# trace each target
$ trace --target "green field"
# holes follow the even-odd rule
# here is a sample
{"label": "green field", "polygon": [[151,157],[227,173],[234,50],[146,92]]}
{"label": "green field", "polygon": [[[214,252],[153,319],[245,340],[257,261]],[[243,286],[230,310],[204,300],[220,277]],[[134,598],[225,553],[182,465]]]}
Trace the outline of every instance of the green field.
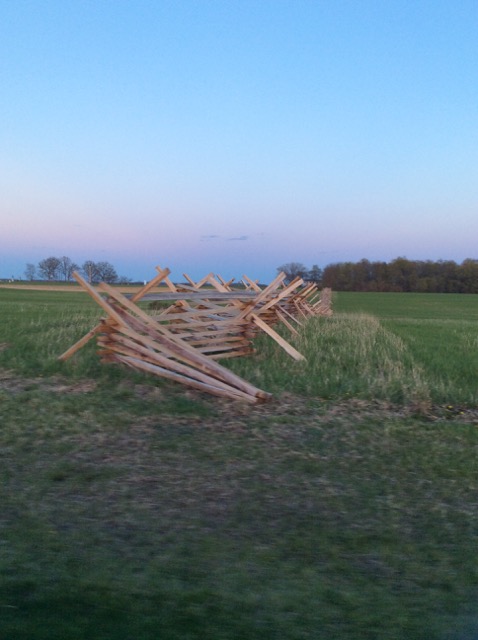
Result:
{"label": "green field", "polygon": [[0,639],[166,639],[388,640],[478,638],[478,501],[478,333],[478,295],[336,293],[333,318],[311,320],[292,342],[308,358],[306,363],[292,362],[270,339],[258,339],[256,356],[225,364],[275,396],[273,403],[251,407],[210,397],[118,367],[100,365],[91,343],[65,364],[56,357],[94,325],[100,312],[84,293],[0,290]]}

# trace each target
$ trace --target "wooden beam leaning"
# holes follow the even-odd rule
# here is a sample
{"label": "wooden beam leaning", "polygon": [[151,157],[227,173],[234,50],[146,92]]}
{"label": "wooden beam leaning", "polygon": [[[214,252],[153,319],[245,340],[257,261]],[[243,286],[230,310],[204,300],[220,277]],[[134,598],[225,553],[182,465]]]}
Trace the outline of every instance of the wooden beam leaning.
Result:
{"label": "wooden beam leaning", "polygon": [[[147,347],[139,335],[129,338],[119,333],[114,333],[104,346],[110,353],[114,354],[116,360],[118,356],[134,359],[136,365],[144,369],[144,366],[139,366],[138,362],[146,364],[150,371],[159,375],[196,388],[202,388],[206,386],[209,390],[214,389],[219,391],[218,395],[231,394],[239,398],[254,402],[254,397],[218,379],[214,379],[151,348]],[[156,367],[155,371],[149,367]],[[129,361],[130,367],[133,362]]]}
{"label": "wooden beam leaning", "polygon": [[[97,325],[73,345],[66,351],[57,358],[63,361],[69,358],[87,343],[92,338],[102,331],[103,327],[102,323],[101,322]],[[99,305],[107,313],[115,320],[114,311],[113,314],[109,314],[109,306],[105,306],[104,301],[89,283],[84,280],[76,271],[72,274],[75,279],[85,290]]]}
{"label": "wooden beam leaning", "polygon": [[[107,293],[120,304],[124,311],[130,316],[132,311],[137,328],[142,325],[143,330],[153,341],[148,344],[156,349],[164,346],[175,358],[187,363],[213,378],[220,380],[254,397],[258,400],[265,400],[271,398],[270,394],[258,389],[238,376],[201,353],[178,336],[170,332],[168,328],[158,323],[145,312],[134,304],[120,292],[105,283],[101,283],[98,288]],[[123,317],[120,323],[120,331],[130,323]],[[121,319],[122,314],[116,312]],[[140,339],[144,342],[144,336]]]}
{"label": "wooden beam leaning", "polygon": [[102,325],[103,324],[99,323],[66,351],[58,357],[59,360],[64,361],[68,359],[73,355],[99,333],[102,331]]}
{"label": "wooden beam leaning", "polygon": [[247,289],[253,290],[257,292],[261,291],[260,285],[259,287],[258,281],[253,281],[245,275],[243,275],[242,280]]}
{"label": "wooden beam leaning", "polygon": [[[169,275],[164,278],[164,282],[170,291],[175,292],[177,291],[177,288],[175,284],[170,280]],[[163,271],[160,266],[156,266],[156,270],[160,273]],[[166,270],[169,272],[169,269]]]}
{"label": "wooden beam leaning", "polygon": [[149,282],[140,289],[137,293],[132,296],[131,301],[136,302],[143,298],[151,289],[158,285],[163,281],[167,279],[170,273],[169,268],[162,270],[158,267],[156,267],[159,273]]}
{"label": "wooden beam leaning", "polygon": [[138,369],[185,384],[200,391],[206,392],[214,395],[237,400],[244,400],[250,402],[257,402],[252,396],[240,392],[236,390],[225,390],[213,385],[199,382],[194,380],[186,379],[166,369],[162,369],[140,359],[134,358],[130,356],[122,356],[120,355],[116,358],[121,362]]}
{"label": "wooden beam leaning", "polygon": [[216,276],[219,281],[224,286],[230,290],[235,278],[232,278],[228,281],[227,281],[223,278],[222,278],[220,274],[216,274]]}
{"label": "wooden beam leaning", "polygon": [[292,358],[298,361],[302,361],[306,359],[302,354],[295,349],[266,323],[262,319],[253,313],[251,317],[254,324],[255,324],[276,341]]}
{"label": "wooden beam leaning", "polygon": [[297,336],[299,332],[297,330],[295,327],[293,327],[286,317],[282,310],[276,309],[275,311],[276,315],[280,322],[282,322],[292,334]]}
{"label": "wooden beam leaning", "polygon": [[[94,337],[102,331],[103,326],[101,322],[92,329],[66,351],[58,357],[58,359],[64,361],[68,359]],[[132,300],[137,301],[147,293],[152,288],[157,285],[170,274],[170,270],[167,267],[165,270],[161,270],[155,278],[154,278],[135,294],[132,298]],[[72,275],[81,287],[94,298],[103,309],[103,305],[97,299],[97,295],[93,287],[80,276],[78,272],[74,271]]]}
{"label": "wooden beam leaning", "polygon": [[302,278],[297,278],[284,287],[285,274],[280,272],[273,282],[262,290],[255,283],[245,276],[246,281],[257,294],[256,298],[249,304],[245,304],[240,316],[250,322],[256,328],[266,333],[273,339],[292,357],[297,360],[305,360],[304,356],[301,354],[270,326],[280,321],[294,334],[297,334],[297,330],[290,324],[282,312],[281,314],[283,301],[290,297],[293,292],[304,284]]}

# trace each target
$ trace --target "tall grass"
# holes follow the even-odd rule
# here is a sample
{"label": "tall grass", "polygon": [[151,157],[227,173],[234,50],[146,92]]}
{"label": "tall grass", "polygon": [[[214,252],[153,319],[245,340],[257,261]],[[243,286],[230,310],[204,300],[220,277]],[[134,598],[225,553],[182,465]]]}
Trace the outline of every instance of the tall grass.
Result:
{"label": "tall grass", "polygon": [[67,370],[69,375],[97,375],[99,371],[97,359],[94,355],[94,344],[79,352],[75,360],[65,365],[58,361],[58,356],[85,334],[95,325],[101,315],[100,310],[85,296],[80,293],[2,290],[0,294],[0,310],[2,322],[2,332],[0,340],[4,346],[0,355],[0,366],[13,369],[25,375],[44,375]]}
{"label": "tall grass", "polygon": [[301,330],[298,337],[291,340],[296,348],[306,357],[306,362],[294,362],[269,338],[259,338],[257,345],[257,355],[247,360],[234,362],[232,366],[243,375],[250,378],[255,384],[275,393],[286,391],[323,399],[344,399],[353,397],[371,400],[381,400],[426,410],[433,404],[462,404],[475,407],[478,402],[478,386],[475,381],[478,368],[478,353],[474,325],[468,322],[451,321],[383,320],[364,313],[350,314],[342,313],[328,319],[319,318],[310,320]]}
{"label": "tall grass", "polygon": [[478,405],[478,387],[477,383],[478,361],[478,341],[475,323],[478,319],[478,295],[440,294],[377,294],[337,293],[334,298],[334,306],[339,315],[346,313],[365,313],[379,320],[382,327],[402,340],[407,352],[420,372],[422,379],[428,388],[428,394],[433,403],[447,404],[462,404],[469,407]]}
{"label": "tall grass", "polygon": [[[355,397],[386,400],[405,403],[427,402],[429,398],[428,390],[422,371],[414,362],[411,354],[402,340],[382,326],[376,318],[364,314],[352,315],[345,314],[329,319],[314,319],[307,323],[294,344],[307,359],[305,364],[299,363],[289,366],[271,366],[271,371],[275,371],[275,378],[271,383],[276,388],[281,386],[306,395],[324,398]],[[276,361],[280,356],[276,351]]]}

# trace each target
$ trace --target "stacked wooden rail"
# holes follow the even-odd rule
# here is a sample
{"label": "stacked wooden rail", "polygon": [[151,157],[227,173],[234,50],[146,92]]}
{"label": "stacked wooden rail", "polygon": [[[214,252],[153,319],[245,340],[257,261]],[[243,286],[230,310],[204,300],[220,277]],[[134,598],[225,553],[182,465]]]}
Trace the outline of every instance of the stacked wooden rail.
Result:
{"label": "stacked wooden rail", "polygon": [[[252,402],[264,401],[270,398],[270,394],[255,387],[221,365],[215,360],[253,354],[253,339],[258,332],[264,332],[273,339],[295,360],[304,360],[303,356],[273,328],[281,322],[293,333],[297,333],[297,327],[310,316],[330,314],[330,292],[319,293],[315,284],[306,284],[299,277],[286,285],[284,274],[280,274],[267,286],[263,288],[245,276],[241,288],[234,288],[233,283],[213,274],[209,274],[196,283],[185,273],[187,283],[175,284],[169,279],[170,271],[157,266],[157,275],[130,298],[104,282],[94,287],[75,272],[74,278],[107,314],[97,325],[59,357],[65,361],[91,339],[96,336],[102,361],[119,363],[185,384],[199,390],[221,396]],[[138,305],[139,301],[150,301],[150,310]]]}

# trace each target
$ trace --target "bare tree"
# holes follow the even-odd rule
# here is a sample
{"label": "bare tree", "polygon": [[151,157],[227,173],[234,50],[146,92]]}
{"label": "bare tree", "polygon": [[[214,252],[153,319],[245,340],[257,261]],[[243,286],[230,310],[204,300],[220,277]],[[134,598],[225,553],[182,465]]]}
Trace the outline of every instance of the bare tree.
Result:
{"label": "bare tree", "polygon": [[60,259],[59,272],[65,281],[71,280],[73,272],[79,268],[70,258],[66,256],[62,256]]}
{"label": "bare tree", "polygon": [[110,283],[114,283],[118,280],[118,276],[116,271],[114,267],[109,262],[103,261],[96,264],[98,279],[104,282]]}
{"label": "bare tree", "polygon": [[90,260],[83,262],[82,269],[89,283],[102,281],[109,283],[114,283],[118,281],[118,275],[113,265],[106,261],[95,262]]}
{"label": "bare tree", "polygon": [[322,270],[318,265],[313,265],[311,269],[308,272],[306,276],[306,280],[310,282],[313,282],[317,284],[320,284],[322,280],[323,271]]}
{"label": "bare tree", "polygon": [[43,260],[38,263],[38,270],[41,277],[50,281],[57,279],[60,264],[60,260],[57,258],[52,256]]}
{"label": "bare tree", "polygon": [[82,266],[82,270],[87,279],[90,284],[93,282],[98,280],[98,275],[97,266],[95,262],[91,260],[86,260]]}
{"label": "bare tree", "polygon": [[302,263],[296,262],[289,262],[291,263],[286,263],[278,267],[276,271],[285,273],[286,277],[286,283],[290,282],[297,277],[306,277],[308,273],[308,269]]}
{"label": "bare tree", "polygon": [[27,263],[24,274],[25,274],[26,279],[32,281],[35,279],[36,273],[36,267],[35,265],[31,263]]}

